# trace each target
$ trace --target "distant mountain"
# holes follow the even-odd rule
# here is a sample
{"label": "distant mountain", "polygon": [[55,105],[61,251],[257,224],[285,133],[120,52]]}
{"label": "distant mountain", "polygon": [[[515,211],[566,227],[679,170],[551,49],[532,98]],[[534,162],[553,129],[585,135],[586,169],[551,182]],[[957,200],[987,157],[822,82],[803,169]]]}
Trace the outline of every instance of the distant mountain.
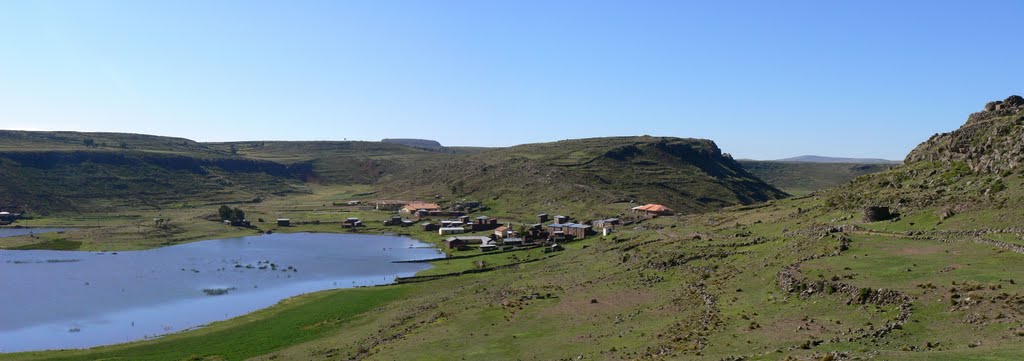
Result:
{"label": "distant mountain", "polygon": [[389,139],[385,138],[380,142],[387,143],[399,144],[417,148],[428,149],[440,149],[445,148],[440,143],[434,140],[420,139],[400,139],[402,138]]}
{"label": "distant mountain", "polygon": [[872,158],[855,158],[833,157],[810,155],[804,155],[800,156],[775,160],[777,162],[793,162],[816,163],[837,163],[860,164],[897,164],[901,163],[900,161]]}
{"label": "distant mountain", "polygon": [[860,176],[884,171],[898,165],[897,164],[881,163],[872,164],[868,163],[830,162],[771,161],[739,160],[739,162],[746,170],[772,185],[788,193],[795,195],[805,195],[812,192],[844,184]]}

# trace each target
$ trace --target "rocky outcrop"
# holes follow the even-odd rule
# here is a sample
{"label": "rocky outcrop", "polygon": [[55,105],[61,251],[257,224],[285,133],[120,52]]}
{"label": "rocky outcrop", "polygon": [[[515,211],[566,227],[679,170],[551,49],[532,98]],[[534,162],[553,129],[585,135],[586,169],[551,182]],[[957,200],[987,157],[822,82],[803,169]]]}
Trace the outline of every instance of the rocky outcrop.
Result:
{"label": "rocky outcrop", "polygon": [[1024,106],[1024,98],[1018,95],[1013,95],[1002,101],[993,101],[986,104],[983,111],[989,112],[996,111]]}
{"label": "rocky outcrop", "polygon": [[984,111],[972,114],[961,128],[953,132],[935,135],[914,149],[905,159],[905,163],[910,163],[926,161],[940,162],[953,165],[963,164],[973,172],[980,173],[996,173],[1014,169],[1024,164],[1024,98],[1014,95],[1002,101],[991,102],[985,105]]}

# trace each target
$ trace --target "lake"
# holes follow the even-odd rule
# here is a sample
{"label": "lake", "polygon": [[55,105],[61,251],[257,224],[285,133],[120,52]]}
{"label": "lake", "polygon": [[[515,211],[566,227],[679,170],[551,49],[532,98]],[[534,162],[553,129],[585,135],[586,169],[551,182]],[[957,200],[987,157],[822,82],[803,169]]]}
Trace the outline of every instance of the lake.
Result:
{"label": "lake", "polygon": [[38,234],[54,232],[58,232],[65,231],[71,229],[61,228],[0,228],[0,238],[11,237],[34,234]]}
{"label": "lake", "polygon": [[133,341],[175,332],[234,317],[270,306],[286,298],[315,291],[392,283],[396,277],[410,276],[431,266],[423,263],[396,263],[392,261],[435,258],[441,251],[408,237],[369,235],[304,233],[287,234],[277,233],[270,235],[203,241],[142,251],[98,252],[32,250],[28,251],[0,250],[0,352],[79,348]]}

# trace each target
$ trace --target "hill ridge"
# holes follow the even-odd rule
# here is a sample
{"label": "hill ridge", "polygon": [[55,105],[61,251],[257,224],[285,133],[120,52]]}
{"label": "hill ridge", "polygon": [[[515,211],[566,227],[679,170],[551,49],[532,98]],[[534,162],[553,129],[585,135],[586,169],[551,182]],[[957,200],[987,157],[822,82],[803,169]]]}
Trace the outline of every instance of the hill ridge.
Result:
{"label": "hill ridge", "polygon": [[382,189],[384,194],[412,198],[441,196],[500,199],[516,207],[557,203],[561,199],[575,202],[574,209],[601,214],[601,207],[614,202],[659,202],[684,212],[696,212],[784,197],[785,193],[752,175],[710,140],[651,136],[591,138],[488,149],[425,149],[396,143],[348,141],[257,141],[201,143],[179,138],[112,133],[42,132],[5,132],[0,137],[7,140],[0,148],[0,166],[11,180],[0,186],[0,202],[46,211],[44,204],[53,205],[52,211],[112,210],[135,202],[158,208],[173,202],[175,193],[195,198],[194,202],[242,201],[283,192],[303,192],[305,184],[369,185]]}

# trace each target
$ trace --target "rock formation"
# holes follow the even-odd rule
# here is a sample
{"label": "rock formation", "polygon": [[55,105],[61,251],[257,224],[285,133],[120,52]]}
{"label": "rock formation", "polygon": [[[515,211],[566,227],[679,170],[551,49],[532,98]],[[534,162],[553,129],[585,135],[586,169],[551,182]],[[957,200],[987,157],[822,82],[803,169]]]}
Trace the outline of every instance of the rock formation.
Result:
{"label": "rock formation", "polygon": [[905,163],[925,161],[943,162],[949,165],[964,164],[973,172],[982,173],[995,173],[1013,170],[1024,163],[1024,98],[1015,95],[1002,100],[987,103],[982,112],[971,114],[966,123],[959,129],[949,133],[937,134],[918,146],[907,156]]}

